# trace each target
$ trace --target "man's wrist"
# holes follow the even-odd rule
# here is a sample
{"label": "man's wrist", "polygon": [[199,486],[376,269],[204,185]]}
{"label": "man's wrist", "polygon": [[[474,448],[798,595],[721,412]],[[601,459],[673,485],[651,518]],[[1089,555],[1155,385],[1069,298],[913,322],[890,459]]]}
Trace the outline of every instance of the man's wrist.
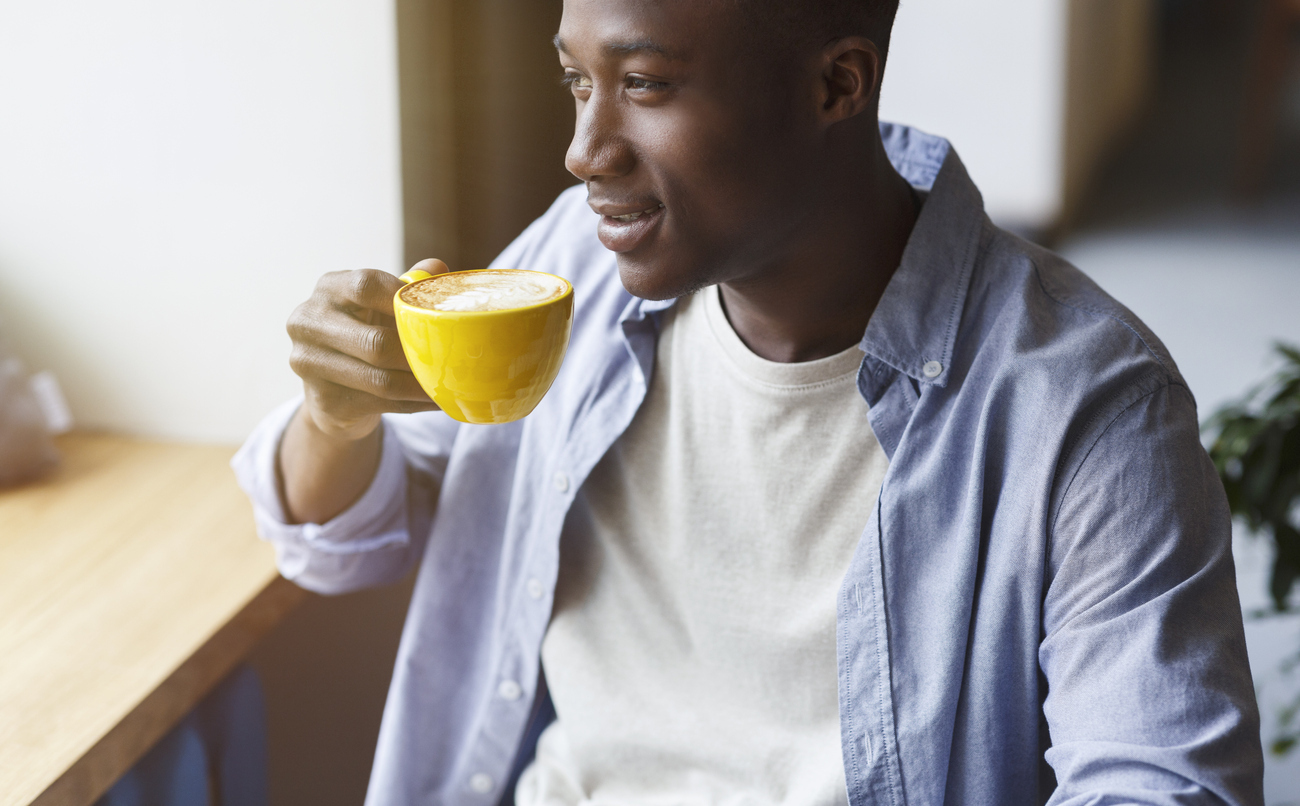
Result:
{"label": "man's wrist", "polygon": [[381,419],[376,415],[374,424],[358,438],[351,438],[345,433],[328,433],[313,420],[305,402],[291,420],[278,450],[277,467],[281,499],[289,523],[313,522],[323,523],[341,512],[362,494],[373,477],[382,449]]}
{"label": "man's wrist", "polygon": [[315,410],[308,400],[303,403],[294,417],[306,431],[311,441],[321,448],[326,448],[338,452],[349,452],[356,449],[357,444],[373,436],[382,423],[381,414],[375,414],[349,421],[342,421]]}

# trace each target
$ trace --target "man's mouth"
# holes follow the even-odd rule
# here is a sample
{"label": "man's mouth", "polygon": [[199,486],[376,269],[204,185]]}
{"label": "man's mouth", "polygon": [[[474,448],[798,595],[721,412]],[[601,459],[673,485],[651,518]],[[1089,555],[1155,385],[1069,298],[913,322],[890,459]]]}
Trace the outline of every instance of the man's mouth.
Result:
{"label": "man's mouth", "polygon": [[648,205],[644,208],[628,210],[627,206],[620,207],[612,205],[592,204],[596,211],[602,213],[597,229],[598,238],[606,248],[618,253],[630,252],[646,241],[656,229],[666,213],[665,205],[647,200],[640,203]]}
{"label": "man's mouth", "polygon": [[645,215],[651,214],[665,206],[661,203],[656,206],[642,211],[622,215],[608,216],[616,221],[625,222],[629,222],[634,221]]}

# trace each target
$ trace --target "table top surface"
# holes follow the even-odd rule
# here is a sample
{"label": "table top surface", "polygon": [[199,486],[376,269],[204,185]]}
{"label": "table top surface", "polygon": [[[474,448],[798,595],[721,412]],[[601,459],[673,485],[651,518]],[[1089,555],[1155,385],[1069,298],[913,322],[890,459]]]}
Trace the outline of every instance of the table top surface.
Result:
{"label": "table top surface", "polygon": [[[237,486],[228,464],[234,448],[158,443],[111,436],[73,434],[58,440],[63,459],[60,471],[42,482],[0,492],[0,806],[31,804],[83,759],[217,634],[278,580],[272,548],[256,538],[249,503]],[[132,751],[116,763],[129,766],[138,754]]]}

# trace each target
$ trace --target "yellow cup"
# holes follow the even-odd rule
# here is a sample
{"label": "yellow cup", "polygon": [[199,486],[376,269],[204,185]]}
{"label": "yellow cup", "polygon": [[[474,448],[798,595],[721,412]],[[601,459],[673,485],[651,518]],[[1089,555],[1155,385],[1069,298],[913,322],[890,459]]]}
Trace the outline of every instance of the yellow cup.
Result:
{"label": "yellow cup", "polygon": [[[573,309],[573,288],[565,279],[556,277],[566,288],[561,295],[538,304],[511,309],[484,311],[442,311],[419,307],[404,301],[400,290],[393,300],[396,323],[404,353],[418,382],[440,408],[457,421],[484,424],[512,422],[527,415],[536,407],[552,384],[562,364],[571,332]],[[414,270],[400,276],[407,283],[437,283],[442,276]],[[522,270],[492,270],[493,273],[540,274]]]}

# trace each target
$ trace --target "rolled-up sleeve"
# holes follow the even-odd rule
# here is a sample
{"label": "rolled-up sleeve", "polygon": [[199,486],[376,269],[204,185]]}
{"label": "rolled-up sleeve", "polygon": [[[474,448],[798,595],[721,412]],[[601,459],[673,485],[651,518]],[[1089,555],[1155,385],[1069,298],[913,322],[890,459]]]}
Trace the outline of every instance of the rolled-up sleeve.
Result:
{"label": "rolled-up sleeve", "polygon": [[231,462],[240,486],[251,499],[258,535],[274,545],[280,574],[309,590],[329,594],[342,593],[398,581],[419,557],[427,536],[445,456],[424,456],[410,463],[399,435],[400,428],[385,414],[380,461],[375,477],[360,499],[327,523],[289,523],[281,496],[277,455],[281,438],[303,399],[299,396],[271,412],[256,428]]}
{"label": "rolled-up sleeve", "polygon": [[1262,761],[1258,716],[1248,664],[1231,550],[1230,517],[1222,487],[1200,443],[1194,402],[1183,386],[1157,383],[1131,393],[1100,419],[1064,492],[1053,528],[1040,663],[1049,685],[1044,707],[1052,741],[1045,757],[1056,773],[1058,786],[1048,804],[1262,804]]}

